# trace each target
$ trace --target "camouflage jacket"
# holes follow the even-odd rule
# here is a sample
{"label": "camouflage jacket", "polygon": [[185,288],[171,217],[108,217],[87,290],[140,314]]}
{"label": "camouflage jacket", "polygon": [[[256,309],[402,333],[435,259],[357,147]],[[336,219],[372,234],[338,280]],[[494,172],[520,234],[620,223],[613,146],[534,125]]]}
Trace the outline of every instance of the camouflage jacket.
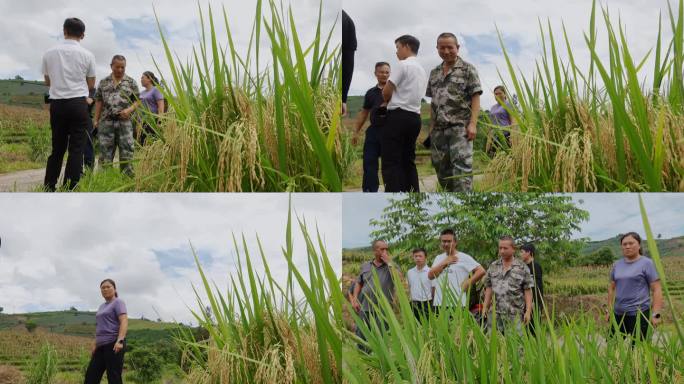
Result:
{"label": "camouflage jacket", "polygon": [[140,94],[138,86],[134,79],[126,75],[117,86],[111,74],[100,81],[95,96],[95,101],[103,101],[103,107],[101,119],[105,119],[118,120],[118,113],[129,107],[138,99]]}
{"label": "camouflage jacket", "polygon": [[524,313],[525,307],[524,290],[534,288],[534,280],[531,275],[527,266],[521,260],[514,258],[512,263],[510,269],[504,272],[503,260],[500,258],[491,264],[484,279],[485,287],[492,288],[493,294],[493,298],[496,303],[496,310],[497,316],[504,316],[511,320],[518,318]]}
{"label": "camouflage jacket", "polygon": [[454,65],[445,76],[443,73],[443,63],[434,68],[430,73],[428,84],[426,92],[426,96],[432,98],[431,105],[434,122],[436,127],[443,127],[467,124],[471,118],[471,104],[472,96],[478,94],[482,94],[482,91],[478,73],[473,65],[464,61],[459,57]]}

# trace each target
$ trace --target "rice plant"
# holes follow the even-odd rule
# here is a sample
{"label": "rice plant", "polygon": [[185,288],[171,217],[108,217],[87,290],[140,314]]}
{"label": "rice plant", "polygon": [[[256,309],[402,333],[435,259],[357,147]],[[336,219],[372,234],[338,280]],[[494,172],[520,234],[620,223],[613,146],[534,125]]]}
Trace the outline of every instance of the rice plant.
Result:
{"label": "rice plant", "polygon": [[[598,50],[597,5],[593,0],[589,28],[584,37],[591,59],[588,68],[579,68],[564,25],[561,38],[557,38],[550,23],[539,26],[544,55],[535,63],[533,77],[529,79],[515,69],[499,32],[499,40],[507,65],[507,72],[520,107],[508,109],[519,125],[513,129],[511,150],[499,152],[485,170],[483,189],[534,191],[684,191],[684,85],[682,77],[684,54],[684,1],[680,0],[677,11],[669,7],[666,22],[674,35],[669,42],[663,38],[663,18],[658,19],[658,36],[654,47],[643,57],[634,57],[626,37],[625,27],[619,20],[617,25],[607,8],[601,8],[598,18],[602,18],[607,42],[607,53]],[[645,81],[646,63],[653,58],[653,67],[650,72],[652,82],[649,89]],[[567,60],[562,59],[563,49],[567,51]],[[601,60],[602,54],[607,54],[608,60]]]}
{"label": "rice plant", "polygon": [[[339,50],[333,39],[335,27],[326,32],[322,28],[323,1],[320,2],[314,38],[311,43],[303,43],[295,26],[295,16],[290,7],[286,10],[271,0],[266,7],[261,0],[257,0],[255,17],[246,53],[240,52],[234,42],[226,7],[219,17],[209,5],[208,11],[199,6],[200,38],[189,59],[185,62],[174,54],[172,45],[157,21],[170,73],[161,83],[168,85],[161,90],[168,102],[170,113],[164,116],[159,124],[148,116],[159,138],[136,153],[134,189],[141,191],[216,191],[225,192],[260,191],[341,191],[341,181],[350,162],[339,127],[341,101],[337,81],[339,74]],[[270,42],[270,64],[264,65],[264,58],[260,56],[262,35]],[[227,46],[222,45],[218,30],[219,22],[225,25]]]}
{"label": "rice plant", "polygon": [[[229,291],[223,292],[207,279],[195,254],[195,259],[204,287],[196,289],[198,309],[192,313],[200,326],[208,330],[208,341],[196,341],[190,332],[183,332],[178,339],[184,350],[185,359],[190,368],[187,380],[193,383],[322,383],[329,384],[341,382],[341,353],[342,349],[341,324],[343,300],[339,280],[330,263],[321,236],[311,236],[304,221],[297,219],[307,250],[308,278],[296,268],[293,246],[292,219],[289,214],[286,230],[286,244],[281,251],[288,264],[287,280],[285,284],[274,279],[259,239],[257,239],[259,254],[265,268],[264,275],[257,274],[244,236],[239,241],[233,236],[234,248],[242,268],[230,278]],[[303,293],[303,299],[297,300],[297,292]]]}
{"label": "rice plant", "polygon": [[34,362],[31,366],[28,373],[27,384],[50,384],[55,382],[55,376],[58,370],[58,362],[57,353],[54,347],[49,343],[44,344]]}
{"label": "rice plant", "polygon": [[[634,344],[620,337],[610,337],[608,324],[594,320],[595,314],[587,312],[570,318],[556,318],[553,308],[547,308],[537,321],[536,338],[521,330],[506,329],[505,335],[495,328],[487,333],[470,313],[459,308],[440,311],[439,317],[432,314],[422,323],[415,319],[409,299],[404,289],[397,289],[394,307],[382,294],[375,309],[380,321],[367,324],[353,313],[355,326],[360,327],[366,336],[364,341],[348,330],[343,352],[344,358],[343,375],[346,383],[519,383],[577,383],[581,382],[622,383],[633,382],[674,383],[684,381],[684,339],[681,314],[673,313],[673,327],[659,327],[649,341],[636,340]],[[668,281],[648,221],[644,207],[641,203],[643,221],[648,241],[649,252],[657,266],[669,307],[673,306],[668,287]]]}

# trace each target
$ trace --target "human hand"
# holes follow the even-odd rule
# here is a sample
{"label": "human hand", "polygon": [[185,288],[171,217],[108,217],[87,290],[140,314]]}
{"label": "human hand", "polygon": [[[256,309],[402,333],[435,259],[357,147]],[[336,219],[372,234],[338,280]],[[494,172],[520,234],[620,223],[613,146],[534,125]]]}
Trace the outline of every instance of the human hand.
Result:
{"label": "human hand", "polygon": [[525,325],[529,324],[531,320],[531,313],[530,311],[526,311],[524,315],[524,316],[523,320]]}
{"label": "human hand", "polygon": [[88,105],[92,105],[94,102],[94,100],[92,98],[88,97],[86,99]]}
{"label": "human hand", "polygon": [[476,136],[477,128],[476,123],[472,122],[470,122],[467,127],[466,130],[466,136],[469,142],[474,140]]}
{"label": "human hand", "polygon": [[656,327],[662,323],[662,317],[658,317],[658,318],[652,316],[651,319],[651,324],[655,327]]}
{"label": "human hand", "polygon": [[360,132],[356,131],[352,134],[352,137],[351,141],[353,146],[357,146],[359,141],[358,135],[359,133]]}
{"label": "human hand", "polygon": [[113,349],[114,353],[119,353],[123,348],[123,344],[118,342],[114,345]]}
{"label": "human hand", "polygon": [[96,131],[99,127],[99,119],[95,119],[93,123],[93,126]]}
{"label": "human hand", "polygon": [[126,108],[119,113],[120,118],[123,120],[127,120],[130,118],[132,111],[132,109],[130,108]]}
{"label": "human hand", "polygon": [[360,312],[361,307],[359,302],[357,298],[353,296],[351,299],[351,303],[353,308],[357,313]]}
{"label": "human hand", "polygon": [[342,116],[346,116],[347,112],[347,107],[346,103],[342,103],[341,117]]}

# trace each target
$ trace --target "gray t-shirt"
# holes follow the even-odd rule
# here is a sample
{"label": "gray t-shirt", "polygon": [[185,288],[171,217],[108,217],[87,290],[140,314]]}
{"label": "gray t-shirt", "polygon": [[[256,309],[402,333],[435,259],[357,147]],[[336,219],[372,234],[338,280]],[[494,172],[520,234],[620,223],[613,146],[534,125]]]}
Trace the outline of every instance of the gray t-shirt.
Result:
{"label": "gray t-shirt", "polygon": [[365,312],[372,310],[372,306],[370,302],[377,304],[377,299],[375,290],[375,286],[373,278],[373,270],[377,273],[381,291],[390,302],[393,300],[395,284],[391,275],[391,270],[395,268],[398,273],[399,271],[396,266],[390,267],[384,263],[377,267],[372,260],[361,265],[361,270],[357,282],[363,285],[360,293],[361,303],[361,310]]}
{"label": "gray t-shirt", "polygon": [[106,302],[100,305],[96,314],[96,345],[100,346],[116,342],[120,326],[119,316],[127,313],[125,303],[120,299],[116,298],[108,303]]}
{"label": "gray t-shirt", "polygon": [[649,258],[642,256],[633,262],[627,262],[624,258],[615,262],[611,271],[610,279],[616,283],[614,311],[617,315],[627,314],[628,315],[635,315],[639,310],[644,311],[650,309],[650,284],[660,279],[654,265],[653,261]]}

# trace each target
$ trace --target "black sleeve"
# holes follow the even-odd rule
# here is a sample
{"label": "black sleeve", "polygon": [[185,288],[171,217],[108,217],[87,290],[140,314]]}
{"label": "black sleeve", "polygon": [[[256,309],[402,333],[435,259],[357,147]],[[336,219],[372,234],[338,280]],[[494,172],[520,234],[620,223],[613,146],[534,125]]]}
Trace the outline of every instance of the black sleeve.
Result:
{"label": "black sleeve", "polygon": [[354,61],[355,51],[357,47],[356,33],[354,24],[350,17],[343,10],[342,33],[342,101],[346,103],[348,93],[352,79],[354,67]]}
{"label": "black sleeve", "polygon": [[364,98],[363,109],[367,110],[371,110],[374,106],[374,102],[370,94],[372,92],[368,91],[365,95]]}
{"label": "black sleeve", "polygon": [[535,286],[539,288],[538,289],[540,295],[543,295],[543,278],[542,274],[543,274],[541,266],[537,263],[535,261],[534,265],[535,271]]}

